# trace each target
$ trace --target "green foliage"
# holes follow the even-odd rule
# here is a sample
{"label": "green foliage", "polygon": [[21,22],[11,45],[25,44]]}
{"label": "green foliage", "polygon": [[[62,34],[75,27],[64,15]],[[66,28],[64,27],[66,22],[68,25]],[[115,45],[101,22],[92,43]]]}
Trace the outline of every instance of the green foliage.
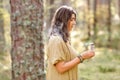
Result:
{"label": "green foliage", "polygon": [[120,55],[119,50],[115,50],[111,49],[113,50],[106,48],[100,48],[102,49],[98,48],[100,49],[96,49],[96,54],[94,58],[89,60],[84,61],[83,63],[79,65],[79,80],[118,80],[120,79],[119,75],[120,75],[119,71],[120,73],[120,64],[119,66],[120,62]]}
{"label": "green foliage", "polygon": [[100,71],[100,72],[104,73],[109,72],[115,72],[116,70],[116,68],[115,67],[107,66],[109,65],[105,66],[101,66],[103,65],[99,66],[98,67]]}

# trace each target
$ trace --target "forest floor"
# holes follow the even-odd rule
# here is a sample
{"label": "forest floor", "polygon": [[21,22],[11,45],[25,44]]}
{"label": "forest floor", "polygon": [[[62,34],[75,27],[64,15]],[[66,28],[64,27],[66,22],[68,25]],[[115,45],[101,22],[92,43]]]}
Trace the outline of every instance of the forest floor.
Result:
{"label": "forest floor", "polygon": [[[105,48],[98,48],[95,50],[96,52],[95,58],[94,56],[92,59],[87,60],[80,64],[79,65],[79,80],[120,80],[120,52],[119,54],[120,50],[116,50]],[[0,80],[11,80],[11,64],[10,57],[9,55],[5,55],[3,59],[3,56],[0,56]]]}
{"label": "forest floor", "polygon": [[116,50],[109,49],[105,48],[98,48],[100,49],[96,49],[96,54],[94,58],[88,60],[83,62],[83,63],[79,65],[79,80],[120,80],[120,51]]}

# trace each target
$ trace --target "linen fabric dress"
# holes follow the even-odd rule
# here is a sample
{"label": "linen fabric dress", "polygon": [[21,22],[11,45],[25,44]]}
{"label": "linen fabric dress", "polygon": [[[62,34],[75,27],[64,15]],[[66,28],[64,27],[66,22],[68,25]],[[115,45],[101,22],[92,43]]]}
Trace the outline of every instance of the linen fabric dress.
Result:
{"label": "linen fabric dress", "polygon": [[56,68],[55,65],[57,63],[61,61],[65,61],[66,62],[71,60],[77,56],[76,52],[75,51],[71,46],[69,43],[65,43],[60,35],[52,35],[49,40],[48,44],[47,45],[47,62],[48,60],[47,69],[46,80],[78,80],[77,72],[78,70],[77,71],[77,66],[76,66],[69,70],[63,73],[59,73]]}

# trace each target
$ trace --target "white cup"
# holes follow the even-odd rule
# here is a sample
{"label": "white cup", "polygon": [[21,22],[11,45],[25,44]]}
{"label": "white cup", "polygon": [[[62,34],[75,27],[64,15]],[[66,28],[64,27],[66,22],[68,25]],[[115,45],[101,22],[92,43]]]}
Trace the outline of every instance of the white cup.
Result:
{"label": "white cup", "polygon": [[89,46],[89,50],[94,50],[95,46],[94,43],[90,43]]}

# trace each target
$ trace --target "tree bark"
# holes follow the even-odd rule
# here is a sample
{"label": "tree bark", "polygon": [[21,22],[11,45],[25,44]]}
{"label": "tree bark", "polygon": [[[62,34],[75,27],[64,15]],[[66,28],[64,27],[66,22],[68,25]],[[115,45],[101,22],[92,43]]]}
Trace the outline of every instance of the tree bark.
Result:
{"label": "tree bark", "polygon": [[45,80],[44,69],[44,56],[43,47],[44,49],[43,41],[43,37],[42,33],[43,29],[43,0],[10,0],[11,10],[11,31],[12,47],[11,51],[12,67],[12,80]]}

